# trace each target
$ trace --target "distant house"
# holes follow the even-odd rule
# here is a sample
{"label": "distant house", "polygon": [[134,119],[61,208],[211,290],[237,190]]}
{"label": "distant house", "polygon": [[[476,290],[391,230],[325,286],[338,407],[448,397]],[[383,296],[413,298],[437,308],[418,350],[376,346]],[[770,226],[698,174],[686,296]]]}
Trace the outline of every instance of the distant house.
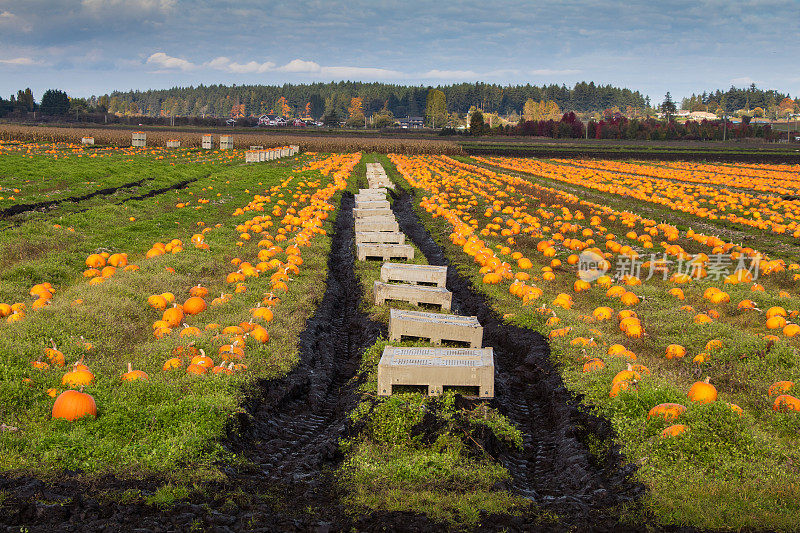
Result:
{"label": "distant house", "polygon": [[718,117],[713,113],[699,111],[695,111],[688,114],[687,118],[693,120],[697,121],[708,120],[716,120]]}
{"label": "distant house", "polygon": [[282,117],[278,115],[272,114],[267,114],[259,116],[258,126],[268,126],[287,125],[287,121]]}
{"label": "distant house", "polygon": [[407,129],[411,129],[422,128],[424,125],[424,121],[423,117],[417,117],[419,116],[412,117],[408,117],[395,119],[397,124],[398,124],[400,128]]}
{"label": "distant house", "polygon": [[236,122],[236,120],[232,118],[230,118],[226,120],[226,125],[229,126],[235,126]]}

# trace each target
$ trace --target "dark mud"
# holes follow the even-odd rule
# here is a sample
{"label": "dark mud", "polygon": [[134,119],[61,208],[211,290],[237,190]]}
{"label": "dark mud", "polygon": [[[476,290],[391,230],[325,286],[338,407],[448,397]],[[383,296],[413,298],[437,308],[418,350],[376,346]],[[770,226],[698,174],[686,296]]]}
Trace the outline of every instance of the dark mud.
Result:
{"label": "dark mud", "polygon": [[[541,508],[551,511],[560,517],[563,527],[598,530],[624,530],[613,510],[617,506],[633,501],[644,492],[644,487],[630,478],[635,468],[625,464],[618,446],[613,444],[614,431],[608,421],[591,413],[579,403],[581,399],[568,391],[550,358],[549,344],[539,333],[504,323],[488,303],[486,297],[476,291],[469,280],[462,276],[450,264],[443,249],[425,228],[413,210],[409,194],[401,189],[392,206],[401,229],[423,253],[431,265],[448,265],[447,288],[453,292],[453,310],[461,314],[477,316],[484,328],[484,345],[494,347],[496,377],[494,406],[511,419],[524,434],[524,451],[502,451],[497,458],[508,468],[513,477],[513,489],[529,498]],[[533,525],[524,517],[493,517],[498,527],[524,529]],[[608,444],[600,456],[592,455],[586,444],[590,439]]]}
{"label": "dark mud", "polygon": [[85,195],[65,198],[57,200],[26,204],[19,204],[0,210],[0,219],[9,217],[31,211],[45,211],[56,207],[63,203],[69,203],[67,202],[77,203],[94,197],[113,194],[121,190],[140,186],[152,178],[145,178],[140,180],[123,184],[117,187],[108,187],[94,191]]}
{"label": "dark mud", "polygon": [[121,205],[129,201],[137,200],[141,200],[154,197],[161,194],[174,190],[177,190],[185,187],[190,184],[196,182],[199,178],[192,178],[174,184],[169,186],[149,191],[144,194],[127,198],[114,205]]}

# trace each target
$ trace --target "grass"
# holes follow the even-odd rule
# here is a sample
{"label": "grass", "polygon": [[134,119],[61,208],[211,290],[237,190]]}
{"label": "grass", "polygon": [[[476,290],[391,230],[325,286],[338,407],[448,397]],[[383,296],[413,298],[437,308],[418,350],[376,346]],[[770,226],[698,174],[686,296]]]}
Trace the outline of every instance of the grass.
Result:
{"label": "grass", "polygon": [[[508,471],[487,454],[478,443],[483,431],[490,431],[507,447],[521,446],[523,436],[506,418],[484,404],[480,404],[469,410],[457,407],[455,392],[447,391],[440,397],[432,398],[417,392],[400,393],[386,398],[377,397],[377,365],[387,341],[380,340],[364,352],[360,374],[365,378],[359,389],[363,399],[350,416],[352,422],[361,429],[355,436],[340,443],[346,457],[336,473],[345,495],[343,501],[351,513],[358,514],[376,510],[419,512],[454,529],[470,528],[476,526],[481,513],[517,513],[529,508],[529,501],[497,486],[510,479]],[[426,413],[436,421],[426,430],[415,431],[423,421],[431,425]],[[427,346],[423,343],[402,342],[391,345],[412,346]]]}
{"label": "grass", "polygon": [[[486,293],[495,309],[509,321],[547,333],[551,330],[538,310],[543,305],[554,309],[560,323],[554,327],[571,326],[568,336],[551,339],[552,355],[569,389],[584,396],[583,401],[612,422],[626,458],[638,466],[636,477],[650,489],[639,503],[628,507],[623,516],[632,526],[652,517],[662,524],[718,529],[794,530],[799,509],[798,498],[800,419],[796,413],[775,413],[765,390],[776,380],[800,380],[797,339],[784,337],[772,345],[761,337],[769,332],[760,313],[736,309],[739,300],[754,298],[762,309],[779,305],[791,310],[800,308],[792,271],[760,278],[767,292],[753,293],[748,284],[723,286],[732,302],[712,306],[703,297],[704,289],[716,284],[706,280],[682,286],[687,298],[681,303],[664,293],[673,285],[654,279],[632,288],[644,300],[634,308],[644,324],[646,336],[632,340],[620,332],[613,320],[609,325],[586,317],[600,304],[618,310],[622,307],[597,286],[578,295],[573,293],[574,267],[555,267],[556,279],[546,283],[536,273],[550,262],[535,249],[538,240],[519,235],[513,248],[533,260],[533,282],[544,290],[544,295],[527,306],[521,306],[518,298],[509,294],[507,284],[485,285],[474,261],[448,239],[453,226],[417,207],[419,216],[445,250],[454,267],[472,279],[478,289]],[[619,342],[636,354],[638,362],[653,372],[639,381],[637,386],[610,398],[610,380],[627,365],[624,359],[606,355],[607,347]],[[668,423],[646,417],[650,407],[667,402],[681,403],[689,409],[677,420],[691,429],[679,437],[665,439],[658,437]],[[528,191],[526,204],[585,211],[588,219],[591,206],[565,196],[549,196],[542,191]],[[685,397],[690,385],[708,374],[719,391],[719,401],[708,405],[693,404]],[[705,326],[694,325],[691,314],[677,308],[688,303],[700,312],[713,307],[722,317]],[[638,225],[628,226],[604,216],[607,232],[619,235],[618,240],[638,247],[636,241],[627,241],[624,235]],[[692,357],[703,350],[710,339],[721,339],[723,344],[705,364],[692,363]],[[663,349],[673,343],[685,346],[689,355],[681,360],[666,360]],[[558,293],[573,294],[575,303],[570,310],[550,305]],[[599,371],[582,372],[582,363],[592,356],[602,358],[607,365]],[[705,251],[699,243],[683,236],[676,242],[690,253]],[[595,339],[598,346],[575,346],[569,341],[579,336]],[[744,409],[744,416],[735,415],[724,402],[735,403]],[[492,249],[502,240],[491,235],[482,237]],[[779,289],[792,290],[789,298],[776,296]],[[565,262],[568,251],[559,251],[555,257]],[[609,443],[589,442],[588,446],[603,447]],[[477,205],[473,212],[482,214],[485,206]],[[513,194],[506,202],[513,204],[517,197]],[[419,189],[418,197],[431,192]]]}
{"label": "grass", "polygon": [[[220,479],[220,465],[238,461],[221,445],[228,431],[236,430],[235,420],[247,395],[257,394],[256,380],[283,376],[297,362],[297,338],[324,291],[330,238],[317,236],[301,252],[303,260],[299,275],[293,275],[271,322],[264,324],[272,338],[263,346],[248,337],[245,352],[246,370],[229,375],[190,376],[182,370],[165,372],[160,369],[174,348],[192,343],[220,363],[219,347],[230,340],[213,330],[203,330],[206,324],[234,325],[251,320],[251,310],[271,288],[268,274],[246,280],[244,293],[224,282],[234,256],[255,262],[257,239],[242,242],[236,227],[253,214],[232,217],[235,208],[247,205],[257,192],[269,197],[262,214],[268,214],[280,202],[305,204],[312,193],[330,183],[332,178],[314,170],[296,172],[309,158],[248,166],[222,160],[212,167],[201,163],[173,166],[151,157],[135,158],[135,164],[108,167],[109,161],[76,157],[48,164],[74,179],[112,169],[124,179],[144,171],[161,176],[166,183],[192,176],[198,179],[185,188],[116,206],[92,199],[69,210],[40,214],[0,234],[0,250],[5,265],[0,278],[0,301],[32,303],[28,290],[34,283],[49,282],[57,289],[49,307],[29,311],[22,322],[0,324],[0,352],[5,363],[0,369],[0,420],[19,429],[0,433],[0,470],[12,474],[56,475],[65,470],[78,471],[89,477],[110,474],[133,478],[155,474],[174,481],[177,488],[161,491],[153,496],[166,504],[172,497],[181,498],[180,487],[194,480]],[[44,392],[48,389],[63,390],[60,367],[38,372],[29,363],[42,357],[51,337],[64,354],[68,365],[81,358],[95,375],[95,382],[86,388],[98,405],[98,417],[69,422],[49,419],[53,400]],[[148,295],[172,291],[178,303],[187,299],[189,288],[200,284],[211,290],[207,301],[223,292],[234,294],[229,302],[184,320],[202,329],[199,336],[182,338],[177,330],[161,340],[153,336],[151,325],[161,314],[147,305]],[[140,270],[116,273],[104,283],[91,286],[82,275],[86,255],[104,250],[127,253]],[[41,168],[41,160],[7,153],[0,156],[0,185]],[[147,259],[142,256],[157,240],[167,242],[177,237],[186,244],[183,252]],[[128,362],[149,375],[148,381],[123,382],[119,379]],[[204,228],[212,229],[204,235],[209,251],[192,247],[189,238]],[[94,345],[86,351],[84,340]],[[330,219],[322,227],[331,229]]]}

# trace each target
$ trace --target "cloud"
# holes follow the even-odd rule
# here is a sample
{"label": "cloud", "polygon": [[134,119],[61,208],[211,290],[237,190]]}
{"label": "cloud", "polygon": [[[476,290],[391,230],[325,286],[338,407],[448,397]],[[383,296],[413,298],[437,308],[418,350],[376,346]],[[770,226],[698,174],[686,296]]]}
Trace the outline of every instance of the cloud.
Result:
{"label": "cloud", "polygon": [[8,11],[2,11],[0,14],[0,28],[11,30],[20,30],[24,32],[32,32],[32,25],[15,14]]}
{"label": "cloud", "polygon": [[757,84],[760,82],[748,76],[743,76],[745,77],[741,77],[730,79],[730,83],[735,86],[737,85],[742,86],[746,85],[748,86],[752,84]]}
{"label": "cloud", "polygon": [[306,61],[299,59],[294,59],[285,65],[276,69],[281,72],[304,73],[317,73],[323,69],[318,63],[311,61]]}
{"label": "cloud", "polygon": [[471,70],[444,70],[434,69],[426,72],[421,76],[424,78],[432,78],[455,79],[464,79],[468,78],[475,79],[480,78],[479,74]]}
{"label": "cloud", "polygon": [[148,57],[146,61],[147,64],[151,64],[165,70],[178,70],[187,71],[195,69],[196,65],[189,61],[180,58],[169,56],[162,52],[157,52]]}
{"label": "cloud", "polygon": [[208,62],[203,64],[203,66],[233,73],[263,73],[274,69],[276,63],[268,62],[259,63],[254,60],[244,64],[235,62],[224,56],[220,56]]}
{"label": "cloud", "polygon": [[556,69],[535,69],[528,72],[533,75],[546,76],[553,76],[566,75],[577,74],[581,73],[581,70],[573,69],[564,69],[560,70]]}
{"label": "cloud", "polygon": [[201,69],[211,69],[238,74],[257,74],[269,72],[278,72],[298,74],[308,74],[323,78],[400,78],[406,76],[401,72],[388,69],[369,67],[343,66],[323,66],[315,62],[298,59],[293,60],[278,68],[275,63],[270,61],[263,62],[251,61],[244,63],[236,62],[225,56],[221,56],[209,61],[199,64],[177,57],[170,56],[163,52],[155,52],[147,58],[146,64],[158,67],[159,72],[170,71],[189,71]]}
{"label": "cloud", "polygon": [[318,77],[343,78],[397,78],[405,76],[402,72],[381,68],[349,66],[323,66],[313,61],[308,61],[300,59],[295,59],[274,70],[289,73],[318,75]]}
{"label": "cloud", "polygon": [[0,63],[5,64],[23,66],[27,66],[39,64],[40,63],[28,57],[17,57],[19,58],[4,59],[0,59]]}
{"label": "cloud", "polygon": [[328,67],[321,67],[320,72],[321,76],[340,78],[398,78],[406,76],[401,72],[393,70],[380,68],[362,67],[334,66]]}
{"label": "cloud", "polygon": [[174,9],[177,4],[177,0],[81,0],[81,5],[89,11],[97,13],[118,10],[124,7],[127,11],[150,12],[155,11],[165,13]]}

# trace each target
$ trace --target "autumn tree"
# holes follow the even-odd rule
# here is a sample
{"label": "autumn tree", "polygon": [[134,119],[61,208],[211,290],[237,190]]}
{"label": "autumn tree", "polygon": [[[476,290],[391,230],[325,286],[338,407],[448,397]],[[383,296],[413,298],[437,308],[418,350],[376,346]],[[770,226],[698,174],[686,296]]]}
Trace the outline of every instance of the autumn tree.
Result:
{"label": "autumn tree", "polygon": [[533,121],[538,111],[538,103],[534,100],[532,98],[528,98],[524,103],[522,117],[527,121]]}
{"label": "autumn tree", "polygon": [[292,117],[292,108],[288,104],[287,100],[284,96],[280,96],[282,97],[278,98],[273,108],[274,112],[281,116],[286,117]]}
{"label": "autumn tree", "polygon": [[365,119],[363,109],[363,99],[359,97],[352,97],[347,111],[348,113],[348,118],[346,124],[349,127],[363,127],[365,124]]}
{"label": "autumn tree", "polygon": [[352,119],[359,116],[363,119],[364,114],[363,109],[363,99],[359,97],[353,97],[350,101],[348,108],[348,118]]}
{"label": "autumn tree", "polygon": [[559,120],[562,114],[558,104],[552,100],[542,100],[538,102],[532,99],[528,99],[523,106],[523,117],[528,121]]}

